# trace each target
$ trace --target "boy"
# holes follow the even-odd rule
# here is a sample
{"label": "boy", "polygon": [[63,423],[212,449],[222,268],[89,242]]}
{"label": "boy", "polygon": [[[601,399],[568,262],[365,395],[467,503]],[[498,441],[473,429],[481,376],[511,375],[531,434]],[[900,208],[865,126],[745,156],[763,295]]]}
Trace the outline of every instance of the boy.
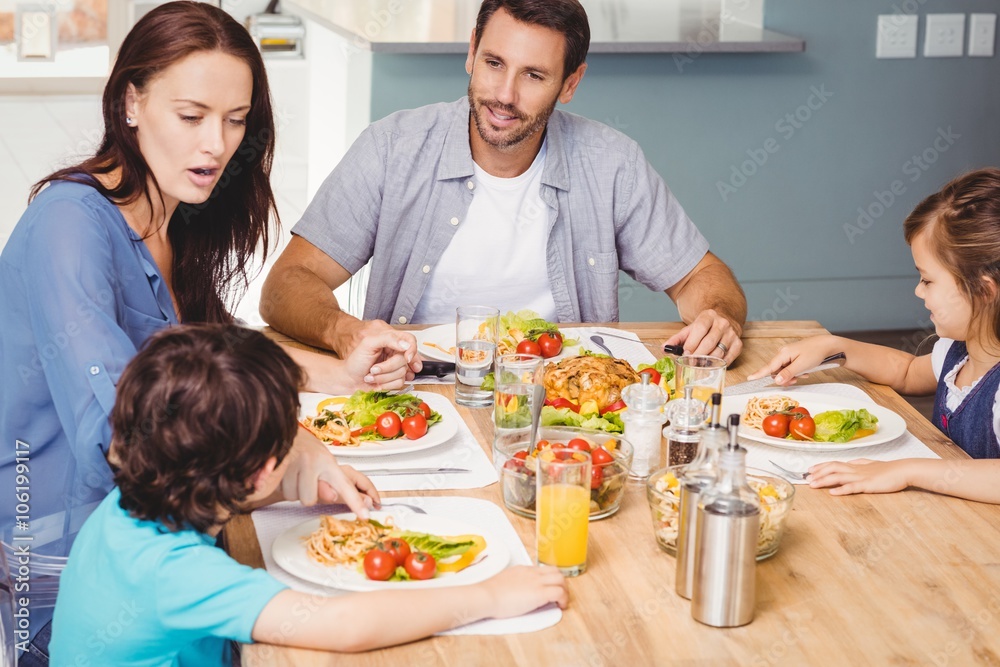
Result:
{"label": "boy", "polygon": [[[229,641],[259,641],[339,651],[358,651],[410,641],[480,618],[520,615],[551,601],[567,606],[564,578],[553,568],[509,568],[489,581],[473,586],[417,591],[386,591],[325,599],[292,633],[282,632],[297,605],[316,606],[313,596],[289,590],[264,571],[240,565],[213,544],[227,520],[270,497],[280,483],[297,427],[299,367],[275,344],[258,332],[227,325],[190,325],[171,328],[154,335],[122,374],[111,418],[117,487],[85,523],[72,549],[61,583],[53,622],[52,665],[229,665]],[[393,624],[383,623],[385,609],[395,609]]]}

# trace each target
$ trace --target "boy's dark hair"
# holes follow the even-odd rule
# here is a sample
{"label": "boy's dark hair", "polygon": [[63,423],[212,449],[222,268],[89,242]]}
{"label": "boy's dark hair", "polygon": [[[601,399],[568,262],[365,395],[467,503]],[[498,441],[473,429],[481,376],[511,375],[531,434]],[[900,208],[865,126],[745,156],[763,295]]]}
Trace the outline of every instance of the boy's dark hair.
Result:
{"label": "boy's dark hair", "polygon": [[301,370],[282,349],[259,332],[233,325],[203,324],[172,327],[153,335],[122,373],[111,418],[113,454],[119,459],[115,480],[121,491],[121,507],[140,520],[160,521],[172,529],[191,527],[204,533],[220,522],[220,513],[236,513],[253,489],[253,478],[271,456],[280,460],[288,454],[297,430],[298,389],[303,379]]}
{"label": "boy's dark hair", "polygon": [[519,22],[543,26],[563,34],[565,38],[563,81],[585,61],[590,42],[590,30],[587,14],[578,0],[484,0],[477,16],[474,48],[478,50],[481,37],[490,19],[497,10],[502,8]]}

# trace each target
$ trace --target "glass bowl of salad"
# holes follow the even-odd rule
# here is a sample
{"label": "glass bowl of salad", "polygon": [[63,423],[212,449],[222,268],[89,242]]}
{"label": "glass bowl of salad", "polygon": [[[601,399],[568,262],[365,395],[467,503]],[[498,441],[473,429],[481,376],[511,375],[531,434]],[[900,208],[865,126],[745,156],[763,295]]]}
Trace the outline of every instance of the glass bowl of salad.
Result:
{"label": "glass bowl of salad", "polygon": [[[566,448],[589,452],[592,460],[590,520],[608,517],[618,511],[623,498],[633,453],[632,445],[620,435],[568,427],[540,427],[539,432],[539,448]],[[493,456],[500,480],[505,506],[514,513],[529,518],[535,519],[536,467],[536,456],[528,451],[528,432],[523,438],[499,442],[494,445]]]}
{"label": "glass bowl of salad", "polygon": [[[786,480],[769,474],[762,470],[747,467],[748,484],[757,491],[761,504],[761,519],[757,550],[757,561],[765,560],[776,554],[787,525],[795,494],[794,486]],[[676,550],[679,516],[680,479],[686,466],[680,465],[661,469],[652,473],[647,482],[647,498],[649,503],[655,538],[659,546],[670,555],[676,556]]]}

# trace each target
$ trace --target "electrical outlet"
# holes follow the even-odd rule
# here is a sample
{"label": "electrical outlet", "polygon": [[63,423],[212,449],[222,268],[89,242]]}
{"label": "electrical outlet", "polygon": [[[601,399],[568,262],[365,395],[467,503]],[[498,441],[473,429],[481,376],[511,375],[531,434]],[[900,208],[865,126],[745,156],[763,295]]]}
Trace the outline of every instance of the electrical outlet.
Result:
{"label": "electrical outlet", "polygon": [[925,39],[923,56],[928,57],[961,57],[964,53],[964,38],[965,14],[926,14],[926,20]]}
{"label": "electrical outlet", "polygon": [[879,15],[877,23],[877,35],[876,58],[915,58],[917,49],[918,15],[909,15],[894,14],[890,15]]}
{"label": "electrical outlet", "polygon": [[975,57],[994,57],[995,30],[997,18],[997,14],[981,13],[970,14],[968,55]]}

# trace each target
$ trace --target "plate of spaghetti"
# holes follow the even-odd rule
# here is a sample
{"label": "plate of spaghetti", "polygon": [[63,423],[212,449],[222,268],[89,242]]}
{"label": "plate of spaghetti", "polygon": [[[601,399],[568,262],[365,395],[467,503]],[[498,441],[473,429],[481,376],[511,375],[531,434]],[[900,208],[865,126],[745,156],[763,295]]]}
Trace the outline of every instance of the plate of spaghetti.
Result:
{"label": "plate of spaghetti", "polygon": [[[472,584],[486,580],[506,568],[510,561],[510,553],[499,537],[458,520],[434,515],[404,513],[397,516],[375,510],[368,521],[358,520],[353,513],[318,516],[293,527],[280,535],[272,544],[272,555],[276,563],[287,572],[307,581],[331,588],[352,591],[434,588]],[[363,567],[364,556],[382,539],[392,536],[405,536],[412,533],[420,533],[442,541],[476,538],[485,542],[485,548],[475,554],[475,559],[458,571],[441,571],[440,560],[437,575],[427,580],[377,581],[366,578]]]}
{"label": "plate of spaghetti", "polygon": [[[907,424],[898,414],[877,404],[848,399],[838,396],[807,392],[790,391],[786,388],[747,395],[723,396],[722,414],[741,414],[739,435],[744,438],[780,448],[813,451],[836,451],[873,446],[892,441],[905,433]],[[878,423],[873,433],[860,431],[863,436],[843,442],[826,442],[773,437],[763,432],[762,425],[764,418],[775,413],[786,412],[797,407],[804,407],[814,417],[827,412],[851,410],[855,411],[866,410]]]}
{"label": "plate of spaghetti", "polygon": [[[401,435],[393,439],[371,439],[365,425],[351,423],[349,416],[342,412],[350,398],[317,393],[304,392],[299,394],[300,406],[299,423],[329,446],[337,457],[360,457],[381,456],[419,451],[447,443],[458,431],[459,415],[448,399],[442,395],[429,392],[414,392],[393,397],[402,400],[411,395],[415,403],[425,402],[438,417],[429,426],[425,435],[414,440]],[[381,410],[376,408],[372,413],[372,422]]]}

